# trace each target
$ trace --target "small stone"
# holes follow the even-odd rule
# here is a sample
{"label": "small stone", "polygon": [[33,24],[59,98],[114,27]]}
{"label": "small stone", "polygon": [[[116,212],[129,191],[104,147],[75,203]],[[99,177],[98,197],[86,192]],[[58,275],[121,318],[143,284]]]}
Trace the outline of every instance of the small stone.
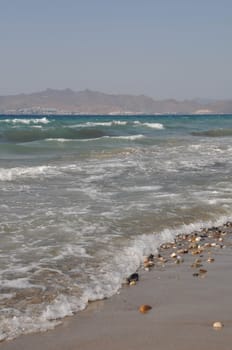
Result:
{"label": "small stone", "polygon": [[197,249],[198,248],[198,244],[194,243],[190,243],[188,246],[189,249]]}
{"label": "small stone", "polygon": [[174,251],[170,256],[170,257],[175,258],[177,257],[177,255]]}
{"label": "small stone", "polygon": [[202,273],[207,273],[207,270],[205,269],[200,269],[199,272]]}
{"label": "small stone", "polygon": [[202,278],[203,277],[206,275],[207,271],[208,270],[203,269],[199,269],[199,274]]}
{"label": "small stone", "polygon": [[217,321],[213,323],[213,328],[218,329],[220,329],[224,326],[222,322],[218,321]]}
{"label": "small stone", "polygon": [[215,261],[215,259],[213,258],[208,258],[207,261],[209,263],[211,263]]}
{"label": "small stone", "polygon": [[153,259],[155,258],[151,259],[148,257],[149,258],[145,258],[144,263],[144,267],[146,268],[149,267],[147,268],[154,266],[154,260]]}
{"label": "small stone", "polygon": [[153,308],[149,305],[145,304],[143,306],[142,304],[139,308],[140,313],[146,313],[152,309]]}
{"label": "small stone", "polygon": [[184,261],[183,257],[182,257],[178,255],[176,258],[176,262],[175,260],[176,264],[178,264],[185,262]]}
{"label": "small stone", "polygon": [[139,280],[139,276],[138,273],[134,273],[130,275],[127,279],[128,284],[131,284],[132,281],[137,282]]}
{"label": "small stone", "polygon": [[154,261],[154,256],[155,255],[151,254],[147,257],[148,261]]}
{"label": "small stone", "polygon": [[204,248],[210,248],[211,247],[211,243],[205,243],[204,246]]}
{"label": "small stone", "polygon": [[193,273],[193,277],[198,277],[199,275],[199,273]]}
{"label": "small stone", "polygon": [[160,248],[163,249],[169,249],[173,247],[174,243],[168,242],[169,243],[165,243],[161,244]]}
{"label": "small stone", "polygon": [[159,262],[166,263],[167,261],[167,259],[165,257],[161,256],[158,258]]}
{"label": "small stone", "polygon": [[132,286],[136,285],[136,281],[134,280],[133,280],[129,282],[129,285]]}
{"label": "small stone", "polygon": [[192,265],[190,266],[193,268],[198,268],[202,266],[201,261],[202,263],[201,259],[196,259]]}
{"label": "small stone", "polygon": [[178,253],[183,254],[188,254],[188,249],[183,249],[178,252]]}

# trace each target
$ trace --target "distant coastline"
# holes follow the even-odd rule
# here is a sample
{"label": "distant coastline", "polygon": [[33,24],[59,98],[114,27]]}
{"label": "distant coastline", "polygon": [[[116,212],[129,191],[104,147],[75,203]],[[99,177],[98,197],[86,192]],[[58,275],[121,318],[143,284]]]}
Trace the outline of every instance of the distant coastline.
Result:
{"label": "distant coastline", "polygon": [[59,90],[51,89],[46,90],[29,94],[20,94],[16,95],[0,96],[0,114],[9,115],[100,115],[108,115],[112,116],[117,115],[159,115],[176,114],[180,115],[187,114],[199,115],[222,114],[232,114],[232,99],[226,100],[214,100],[206,101],[198,99],[179,101],[174,99],[156,100],[144,95],[124,95],[108,94],[96,91],[86,90],[76,92],[70,89]]}

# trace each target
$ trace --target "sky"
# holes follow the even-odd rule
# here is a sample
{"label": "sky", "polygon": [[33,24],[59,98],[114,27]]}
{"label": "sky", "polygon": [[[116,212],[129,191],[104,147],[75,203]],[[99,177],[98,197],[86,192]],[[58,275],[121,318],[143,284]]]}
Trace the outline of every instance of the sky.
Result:
{"label": "sky", "polygon": [[174,98],[180,100],[198,98],[227,99],[232,97],[232,0],[0,0],[0,95],[37,92],[48,88],[61,89],[70,88],[76,91],[88,89],[115,94],[147,95],[157,99]]}

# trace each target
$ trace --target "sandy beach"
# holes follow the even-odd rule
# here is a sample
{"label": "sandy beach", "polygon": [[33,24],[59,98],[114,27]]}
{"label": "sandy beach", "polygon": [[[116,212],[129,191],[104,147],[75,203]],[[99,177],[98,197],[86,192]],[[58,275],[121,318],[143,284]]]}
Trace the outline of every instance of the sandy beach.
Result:
{"label": "sandy beach", "polygon": [[[232,292],[232,278],[231,261],[232,257],[231,242],[231,227],[224,227],[219,230],[220,231],[228,230],[227,235],[214,235],[209,244],[201,232],[201,243],[194,246],[187,252],[182,252],[181,261],[177,261],[181,255],[170,258],[171,254],[178,250],[178,243],[174,247],[165,247],[160,253],[160,259],[155,258],[155,265],[147,272],[142,267],[139,273],[139,281],[133,286],[124,286],[119,293],[110,299],[91,303],[86,310],[66,319],[62,325],[51,331],[44,333],[22,336],[14,340],[0,343],[0,349],[5,350],[44,350],[105,349],[113,350],[124,349],[158,349],[162,350],[177,349],[199,350],[214,349],[231,350],[232,316],[231,296]],[[153,308],[145,314],[138,312],[141,304],[148,304]],[[220,329],[214,329],[212,325],[216,321],[220,321],[224,326]],[[191,245],[194,238],[186,238],[186,244]],[[167,257],[168,262],[161,263],[162,258],[165,262]],[[212,232],[218,232],[215,228]]]}

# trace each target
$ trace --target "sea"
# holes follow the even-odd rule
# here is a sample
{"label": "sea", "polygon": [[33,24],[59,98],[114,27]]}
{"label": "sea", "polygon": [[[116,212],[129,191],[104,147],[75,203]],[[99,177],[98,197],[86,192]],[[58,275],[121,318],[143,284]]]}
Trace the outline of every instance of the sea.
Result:
{"label": "sea", "polygon": [[85,309],[89,302],[110,297],[119,291],[128,276],[139,268],[145,256],[156,252],[160,244],[172,240],[179,233],[189,233],[202,228],[225,223],[232,218],[232,115],[179,115],[78,116],[0,115],[0,340],[11,339],[23,334],[48,330],[61,323],[64,318]]}

